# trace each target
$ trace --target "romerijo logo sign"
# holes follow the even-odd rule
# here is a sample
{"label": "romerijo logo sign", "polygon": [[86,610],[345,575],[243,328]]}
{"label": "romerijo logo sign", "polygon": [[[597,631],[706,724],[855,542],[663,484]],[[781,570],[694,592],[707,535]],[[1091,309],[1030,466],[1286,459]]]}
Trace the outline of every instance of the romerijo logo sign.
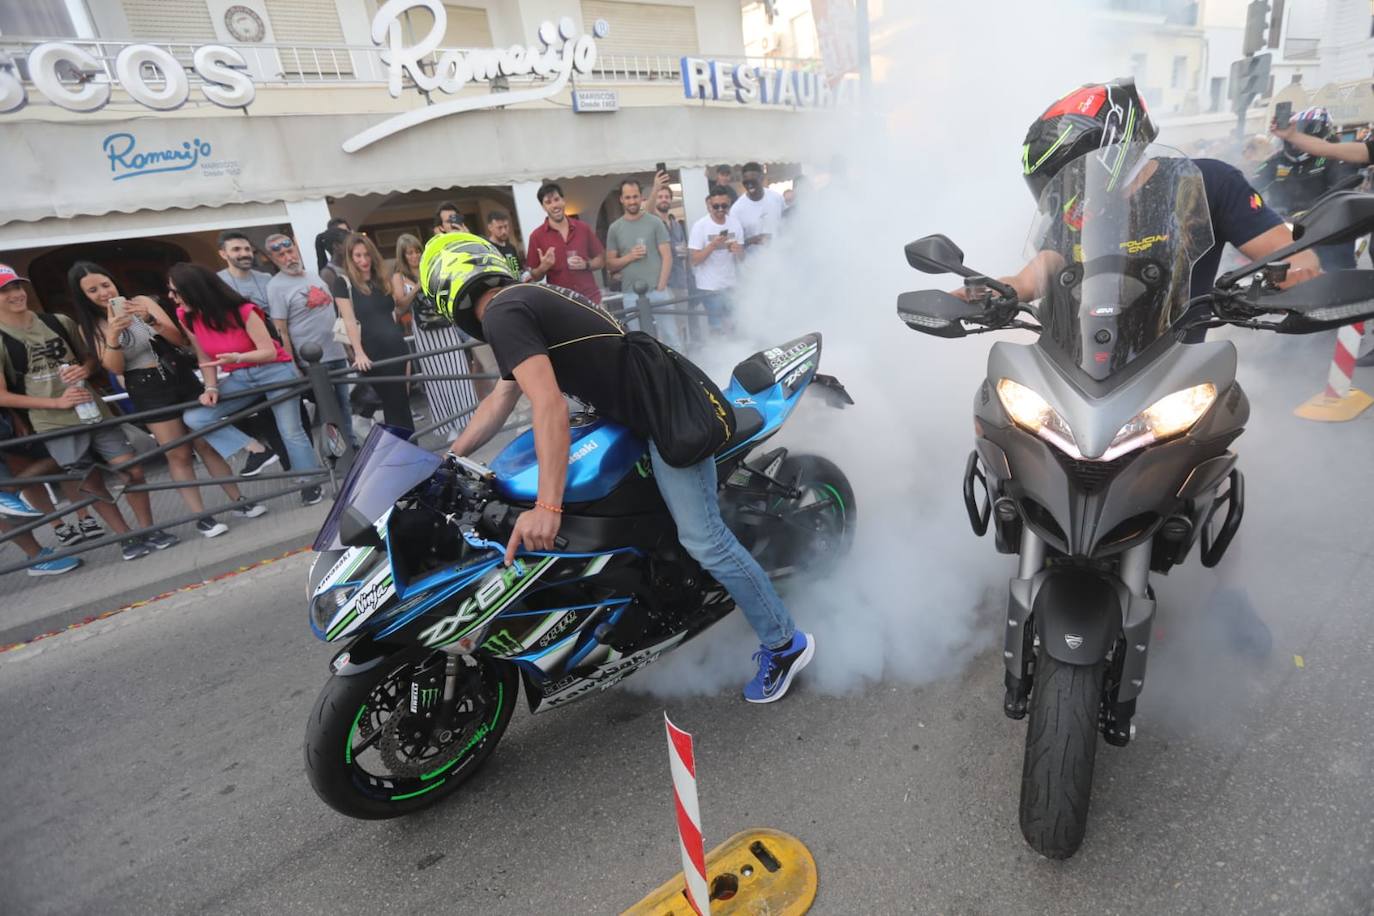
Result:
{"label": "romerijo logo sign", "polygon": [[[606,37],[610,28],[604,20],[596,20],[592,34],[578,34],[573,19],[564,16],[557,25],[547,20],[539,27],[540,48],[517,45],[499,49],[444,50],[435,61],[426,61],[438,49],[447,28],[447,12],[441,0],[390,0],[382,5],[372,23],[371,36],[374,43],[385,46],[384,58],[389,66],[388,92],[399,99],[407,76],[421,92],[459,93],[470,83],[492,80],[502,76],[536,76],[548,81],[542,85],[521,91],[492,92],[435,104],[394,116],[344,141],[342,149],[353,153],[399,131],[451,114],[536,101],[552,97],[566,86],[572,72],[589,73],[598,55],[594,38]],[[406,12],[419,6],[431,12],[434,22],[428,34],[414,45],[406,46],[401,22]]]}

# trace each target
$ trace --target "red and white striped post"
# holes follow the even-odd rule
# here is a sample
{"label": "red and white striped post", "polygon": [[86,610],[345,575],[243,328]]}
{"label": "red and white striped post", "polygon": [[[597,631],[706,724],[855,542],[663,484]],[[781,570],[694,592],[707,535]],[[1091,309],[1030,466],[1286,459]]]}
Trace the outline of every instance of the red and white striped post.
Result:
{"label": "red and white striped post", "polygon": [[665,711],[664,718],[668,742],[682,864],[688,902],[699,916],[710,916],[709,892],[706,875],[704,844],[696,787],[696,778],[692,735],[678,728],[669,720]]}
{"label": "red and white striped post", "polygon": [[1299,417],[1321,421],[1343,421],[1352,419],[1369,406],[1371,402],[1370,396],[1352,386],[1356,360],[1364,331],[1364,324],[1361,322],[1339,328],[1334,352],[1324,391],[1297,408],[1295,412]]}

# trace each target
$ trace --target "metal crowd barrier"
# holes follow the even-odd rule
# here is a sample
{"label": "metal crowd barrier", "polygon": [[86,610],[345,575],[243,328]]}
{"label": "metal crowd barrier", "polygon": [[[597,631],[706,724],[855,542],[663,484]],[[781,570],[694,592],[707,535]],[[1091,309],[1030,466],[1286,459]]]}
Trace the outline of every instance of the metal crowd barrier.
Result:
{"label": "metal crowd barrier", "polygon": [[[405,364],[429,357],[477,348],[482,342],[471,340],[455,346],[435,348],[374,361],[372,367],[396,367],[402,374],[364,377],[351,367],[331,369],[323,364],[321,348],[310,343],[299,348],[305,365],[302,375],[292,380],[258,386],[234,393],[233,398],[263,397],[213,423],[155,447],[117,465],[98,464],[87,474],[63,473],[14,477],[4,482],[6,487],[15,491],[34,485],[85,482],[93,473],[119,475],[133,467],[147,465],[174,449],[310,391],[316,406],[313,427],[332,424],[339,430],[351,430],[352,415],[343,417],[333,389],[337,384],[362,384],[492,380],[500,378],[496,373],[404,374]],[[206,508],[205,513],[187,513],[121,534],[107,532],[105,536],[53,551],[37,559],[0,565],[0,577],[38,564],[117,544],[122,540],[193,523],[208,513],[230,510],[248,503],[280,498],[327,481],[333,490],[357,457],[352,435],[342,435],[344,454],[332,465],[326,460],[319,469],[195,479],[188,481],[158,481],[124,486],[118,494],[216,486],[226,483],[292,481],[292,485],[264,494]],[[638,319],[640,329],[656,336],[655,316],[683,316],[705,320],[705,313],[690,306],[712,294],[697,292],[656,303],[647,300],[648,285],[642,282],[636,285],[637,303],[633,310],[611,304],[615,297],[608,297],[607,310],[620,319],[631,313]],[[0,441],[0,452],[31,443],[38,444],[75,434],[171,417],[201,404],[195,399],[180,404],[119,415],[108,420]],[[103,497],[90,495],[55,507],[54,511],[36,519],[8,519],[9,529],[0,532],[0,545],[99,502]],[[475,403],[448,417],[435,419],[412,432],[412,441],[460,420],[477,410]]]}
{"label": "metal crowd barrier", "polygon": [[[407,383],[450,380],[475,380],[497,378],[487,373],[362,376],[349,366],[332,370],[322,364],[320,347],[308,343],[299,350],[306,364],[303,374],[295,379],[258,386],[233,393],[233,398],[262,398],[206,426],[159,445],[123,463],[108,465],[99,462],[89,473],[61,473],[14,477],[5,481],[6,488],[16,491],[35,485],[86,481],[91,475],[108,473],[118,476],[132,467],[146,465],[176,448],[310,391],[316,406],[315,427],[332,422],[340,431],[350,430],[352,418],[342,416],[333,388],[338,384]],[[125,539],[193,523],[207,514],[228,510],[250,503],[279,498],[327,481],[334,489],[357,455],[350,435],[341,435],[345,453],[332,468],[328,460],[315,469],[195,479],[187,481],[151,481],[119,488],[119,494],[257,482],[290,480],[293,485],[207,508],[204,513],[188,513],[119,534],[108,531],[105,536],[58,549],[37,558],[0,565],[0,576],[28,568],[38,562],[48,562],[118,543]],[[165,419],[201,405],[198,399],[166,407],[120,415],[96,423],[75,425],[52,431],[0,441],[0,451],[28,444],[39,444],[67,436],[149,420]],[[28,519],[7,519],[8,530],[0,531],[0,545],[99,502],[104,497],[89,495],[69,502],[40,517]],[[412,360],[469,349],[479,345],[474,340],[454,347],[443,347],[375,361],[373,367],[403,366]],[[412,440],[459,420],[476,409],[474,405],[413,432]]]}

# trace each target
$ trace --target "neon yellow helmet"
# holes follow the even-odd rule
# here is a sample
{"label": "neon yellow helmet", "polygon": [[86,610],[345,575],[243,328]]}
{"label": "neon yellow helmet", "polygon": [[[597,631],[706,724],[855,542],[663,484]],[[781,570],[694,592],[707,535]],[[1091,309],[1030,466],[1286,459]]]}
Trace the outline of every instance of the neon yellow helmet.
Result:
{"label": "neon yellow helmet", "polygon": [[434,303],[438,311],[455,322],[462,330],[481,339],[481,327],[472,311],[479,294],[487,290],[519,281],[504,255],[485,238],[466,232],[450,232],[433,237],[424,248],[419,269],[422,290]]}

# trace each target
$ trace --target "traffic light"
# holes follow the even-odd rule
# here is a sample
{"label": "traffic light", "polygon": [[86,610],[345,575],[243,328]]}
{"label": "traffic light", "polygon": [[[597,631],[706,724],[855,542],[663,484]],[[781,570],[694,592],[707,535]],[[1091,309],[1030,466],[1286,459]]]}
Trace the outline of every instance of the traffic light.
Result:
{"label": "traffic light", "polygon": [[1252,0],[1247,7],[1247,16],[1242,51],[1244,56],[1249,57],[1253,55],[1266,45],[1265,36],[1270,8],[1268,0]]}

